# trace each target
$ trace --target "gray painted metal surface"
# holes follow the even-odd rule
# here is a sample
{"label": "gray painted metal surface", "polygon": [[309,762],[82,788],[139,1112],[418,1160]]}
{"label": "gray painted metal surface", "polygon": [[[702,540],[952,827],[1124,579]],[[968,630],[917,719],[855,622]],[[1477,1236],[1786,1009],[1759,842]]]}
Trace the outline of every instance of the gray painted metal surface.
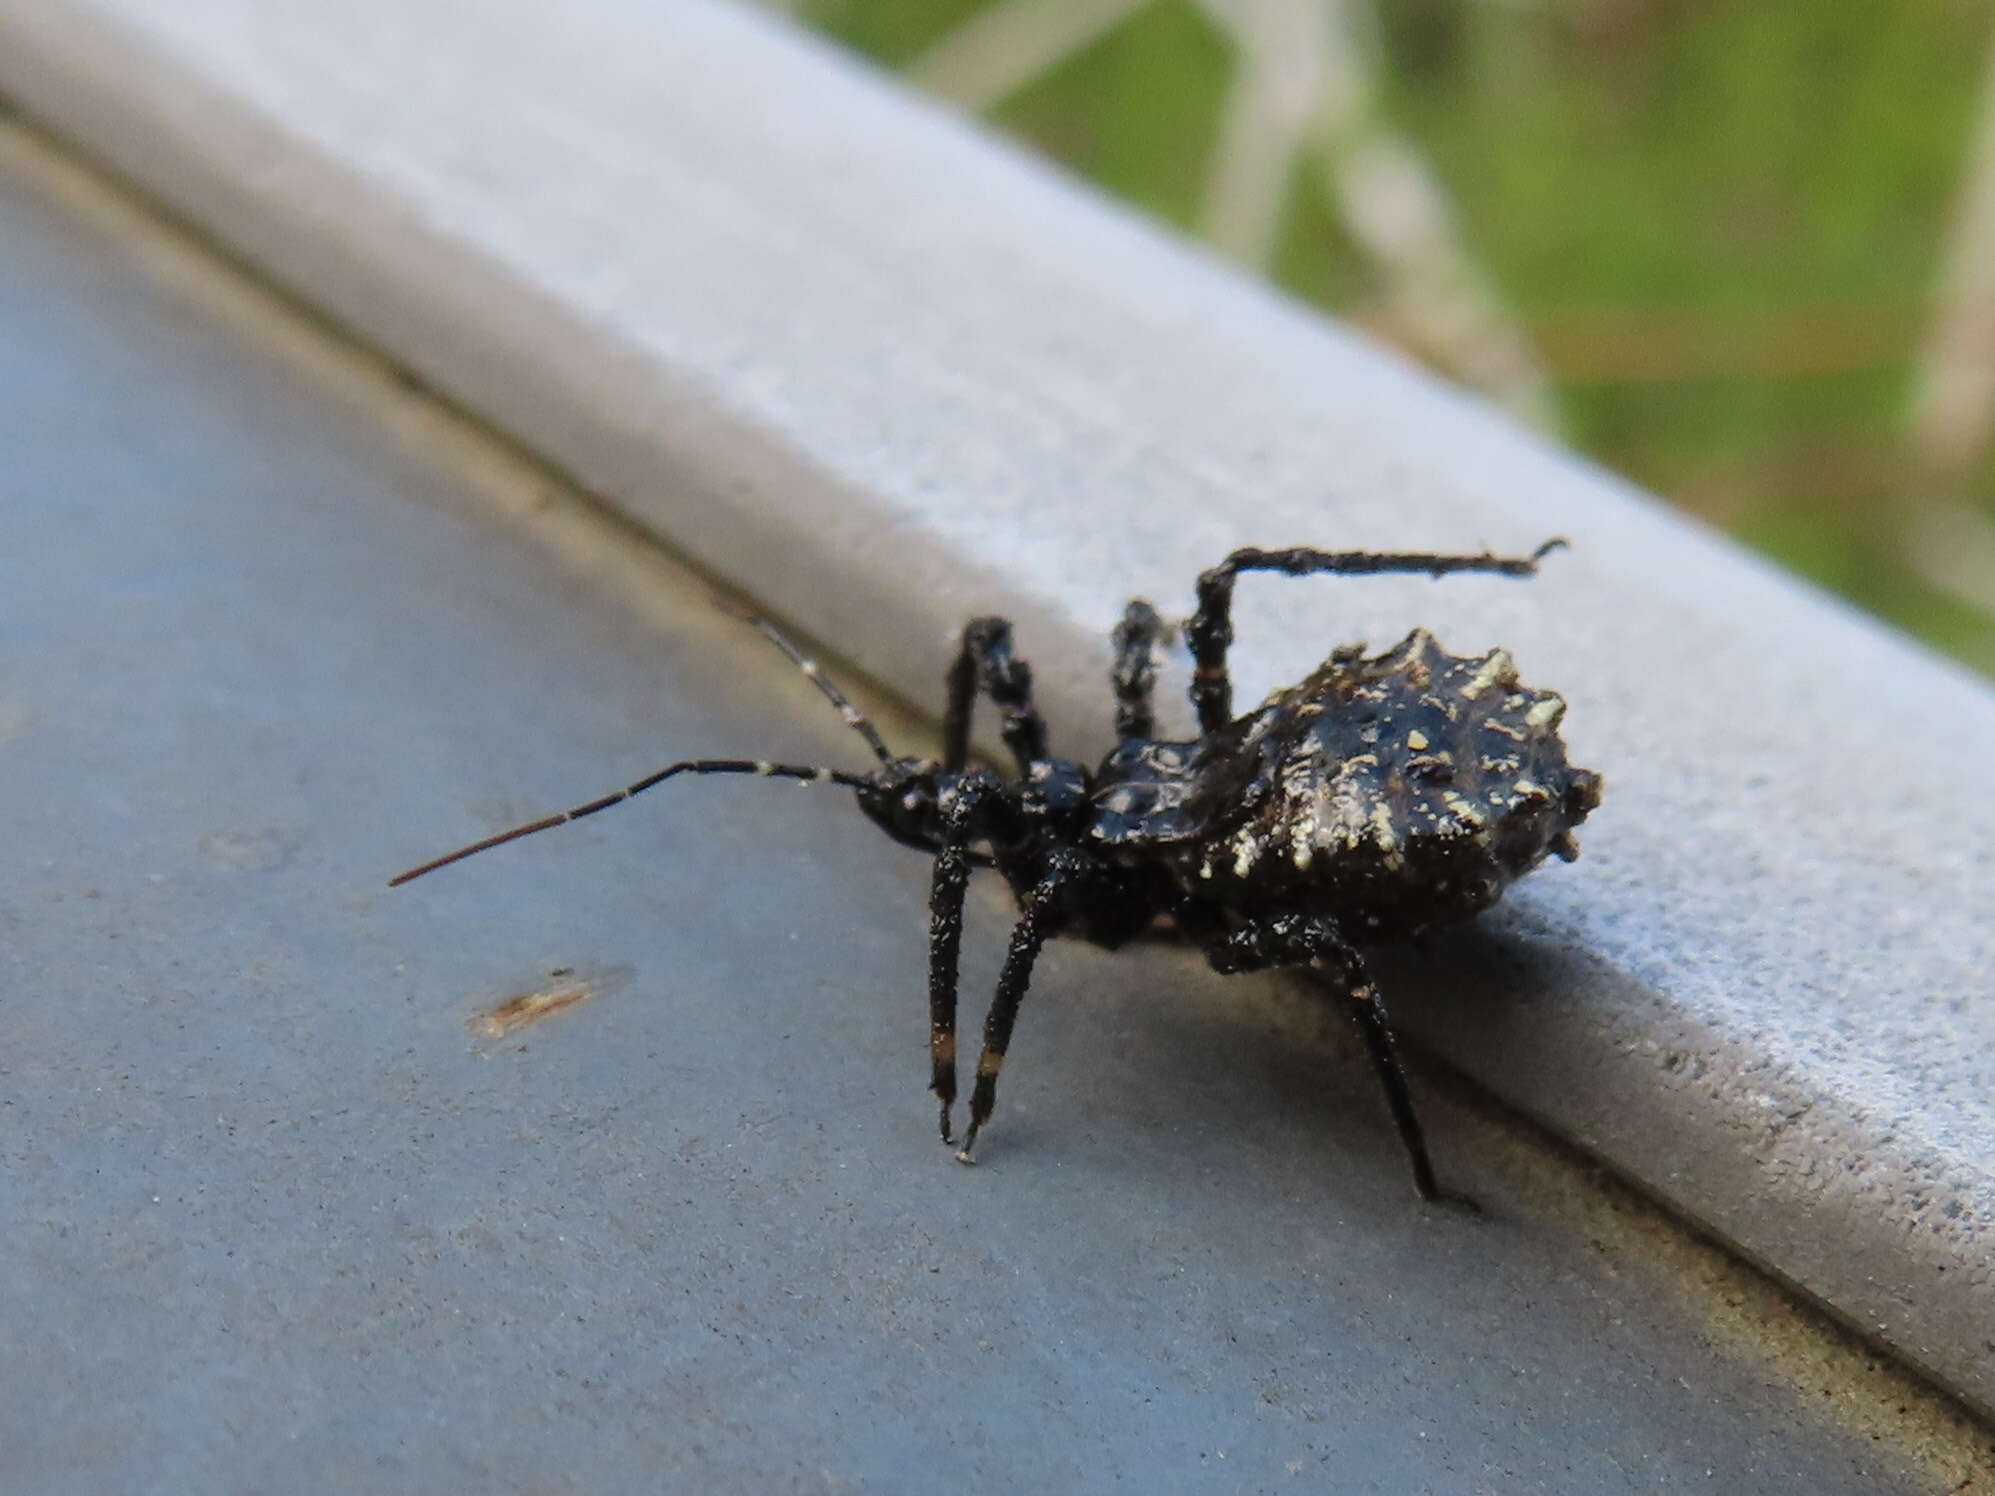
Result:
{"label": "gray painted metal surface", "polygon": [[1609,785],[1580,864],[1533,879],[1498,922],[1394,973],[1401,1009],[1427,1043],[1977,1402],[1995,1409],[1995,799],[1971,791],[1995,757],[1995,704],[1986,689],[1321,322],[767,19],[708,1],[597,0],[563,9],[493,0],[469,29],[450,0],[0,0],[0,88],[437,385],[909,693],[928,700],[955,623],[974,607],[1015,613],[1068,748],[1102,741],[1101,637],[1130,590],[1185,607],[1193,573],[1237,543],[1523,548],[1556,531],[1577,543],[1539,583],[1255,585],[1241,621],[1243,697],[1298,672],[1342,637],[1384,642],[1424,621],[1457,651],[1499,641],[1574,702],[1567,737]]}
{"label": "gray painted metal surface", "polygon": [[[499,514],[468,477],[174,296],[23,183],[17,149],[0,150],[0,1246],[0,1485],[7,1490],[1438,1490],[1916,1490],[1987,1467],[1964,1436],[1940,1459],[1825,1421],[1858,1356],[1789,1357],[1725,1338],[1723,1314],[1654,1264],[1686,1250],[1666,1226],[1615,1226],[1549,1163],[1444,1097],[1426,1096],[1441,1158],[1491,1209],[1482,1220],[1417,1207],[1368,1073],[1300,988],[1216,977],[1162,945],[1115,959],[1056,946],[1028,1011],[985,1166],[965,1172],[935,1143],[924,1078],[922,862],[871,832],[841,795],[744,781],[688,786],[389,895],[383,874],[442,845],[694,751],[771,751],[852,762],[849,737],[797,675],[680,580],[654,583],[651,627]],[[974,908],[970,993],[987,992],[1005,911],[991,898]],[[591,996],[501,1033],[504,998]]]}

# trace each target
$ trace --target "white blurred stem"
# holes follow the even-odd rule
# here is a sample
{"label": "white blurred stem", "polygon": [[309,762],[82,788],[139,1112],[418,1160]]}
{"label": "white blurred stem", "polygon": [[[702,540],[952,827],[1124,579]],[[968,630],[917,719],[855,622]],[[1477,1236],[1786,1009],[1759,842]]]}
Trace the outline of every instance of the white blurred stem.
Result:
{"label": "white blurred stem", "polygon": [[1911,412],[1912,441],[1929,474],[1944,479],[1964,471],[1985,449],[1995,417],[1995,49],[1991,52],[1983,86],[1979,123],[1950,231],[1941,296],[1920,357]]}
{"label": "white blurred stem", "polygon": [[1362,0],[1199,0],[1207,14],[1233,37],[1240,60],[1208,183],[1205,227],[1215,245],[1245,261],[1264,266],[1274,247],[1298,155],[1313,145],[1345,230],[1381,274],[1389,318],[1424,352],[1534,425],[1549,429],[1557,424],[1549,384],[1529,339],[1461,239],[1447,191],[1412,141],[1390,127],[1377,110],[1377,57],[1365,41],[1375,33],[1375,19]]}
{"label": "white blurred stem", "polygon": [[908,76],[922,86],[972,112],[988,109],[1104,35],[1149,0],[1006,0],[977,14],[933,46],[909,67]]}
{"label": "white blurred stem", "polygon": [[1273,250],[1298,153],[1314,121],[1330,97],[1351,93],[1355,86],[1350,49],[1336,33],[1344,18],[1336,0],[1204,0],[1204,10],[1236,43],[1236,65],[1208,176],[1203,221],[1204,235],[1225,253],[1253,265],[1265,265]]}
{"label": "white blurred stem", "polygon": [[[1391,321],[1424,353],[1533,424],[1549,429],[1556,424],[1548,383],[1530,341],[1460,239],[1447,192],[1411,141],[1388,128],[1376,109],[1375,58],[1363,41],[1375,23],[1363,0],[1197,0],[1202,10],[1234,43],[1236,64],[1207,180],[1202,217],[1204,235],[1224,253],[1262,269],[1273,254],[1298,160],[1311,149],[1321,159],[1346,232],[1378,268]],[[909,77],[969,111],[986,110],[1101,38],[1149,0],[1002,0],[951,32],[909,67]]]}
{"label": "white blurred stem", "polygon": [[1958,503],[1937,500],[1920,506],[1910,514],[1899,539],[1902,557],[1925,581],[1962,603],[1995,618],[1995,521],[1977,510]]}

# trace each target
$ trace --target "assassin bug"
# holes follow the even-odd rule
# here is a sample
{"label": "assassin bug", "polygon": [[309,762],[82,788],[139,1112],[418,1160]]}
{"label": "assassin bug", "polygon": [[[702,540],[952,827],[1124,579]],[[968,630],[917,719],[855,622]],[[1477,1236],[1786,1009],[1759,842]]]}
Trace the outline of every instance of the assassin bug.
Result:
{"label": "assassin bug", "polygon": [[[477,842],[396,876],[393,887],[489,848],[599,812],[680,774],[753,774],[849,787],[863,812],[895,840],[933,855],[929,979],[931,1075],[944,1143],[953,1145],[958,967],[966,888],[973,867],[995,867],[1012,889],[1020,910],[986,1021],[959,1159],[966,1164],[994,1108],[996,1085],[1036,958],[1047,938],[1070,933],[1112,950],[1165,917],[1223,973],[1313,964],[1346,994],[1424,1200],[1441,1197],[1384,1010],[1360,950],[1476,914],[1548,855],[1577,856],[1572,831],[1600,801],[1600,776],[1569,764],[1557,728],[1566,705],[1558,695],[1523,688],[1504,649],[1473,659],[1448,655],[1422,628],[1380,655],[1341,647],[1305,679],[1235,719],[1226,660],[1234,583],[1242,572],[1531,576],[1556,539],[1526,557],[1240,549],[1198,578],[1196,612],[1183,628],[1196,666],[1190,691],[1201,735],[1187,742],[1156,739],[1152,706],[1158,651],[1171,631],[1149,602],[1131,601],[1113,635],[1117,745],[1095,769],[1050,755],[1027,663],[1013,653],[1010,622],[994,616],[970,621],[948,678],[942,761],[898,756],[820,668],[766,620],[749,620],[809,678],[871,748],[880,766],[867,774],[755,759],[682,760],[604,797]],[[979,692],[995,703],[1016,778],[969,764],[972,711]]]}

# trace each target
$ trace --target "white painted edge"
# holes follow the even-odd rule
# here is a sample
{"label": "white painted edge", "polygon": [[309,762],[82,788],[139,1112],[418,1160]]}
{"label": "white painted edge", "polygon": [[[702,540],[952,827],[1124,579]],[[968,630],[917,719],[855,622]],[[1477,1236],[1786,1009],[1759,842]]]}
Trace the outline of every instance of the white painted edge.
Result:
{"label": "white painted edge", "polygon": [[490,0],[472,28],[446,0],[0,0],[0,90],[58,134],[445,392],[915,699],[935,701],[954,626],[974,610],[1012,613],[1064,747],[1098,749],[1106,735],[1103,635],[1130,591],[1184,610],[1196,571],[1239,543],[1524,550],[1552,532],[1575,541],[1538,582],[1250,584],[1239,622],[1243,702],[1352,636],[1383,642],[1421,621],[1465,652],[1500,640],[1573,703],[1566,737],[1609,781],[1580,863],[1536,873],[1484,927],[1385,964],[1403,1022],[1428,1047],[1611,1163],[1990,1414],[1995,1386],[1995,798],[1980,790],[1995,759],[1995,703],[1986,688],[1340,331],[770,19],[711,0],[593,0],[563,8]]}

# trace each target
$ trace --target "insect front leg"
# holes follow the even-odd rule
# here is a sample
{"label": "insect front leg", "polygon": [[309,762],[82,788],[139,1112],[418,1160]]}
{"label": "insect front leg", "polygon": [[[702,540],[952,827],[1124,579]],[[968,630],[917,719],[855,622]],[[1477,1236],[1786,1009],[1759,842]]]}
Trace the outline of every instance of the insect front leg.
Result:
{"label": "insect front leg", "polygon": [[954,1144],[951,1112],[957,1095],[956,1028],[960,951],[965,897],[973,861],[969,844],[987,829],[983,824],[987,807],[1001,794],[1001,787],[995,777],[980,772],[960,776],[941,795],[942,842],[933,867],[930,904],[929,1012],[932,1079],[930,1088],[940,1103],[940,1135],[944,1144]]}
{"label": "insect front leg", "polygon": [[993,1001],[984,1023],[983,1040],[971,1097],[969,1126],[957,1160],[967,1165],[974,1162],[973,1151],[979,1133],[994,1111],[997,1078],[1004,1062],[1023,996],[1029,987],[1033,968],[1046,939],[1053,933],[1066,884],[1057,873],[1031,890],[1020,902],[1020,916],[1014,928]]}
{"label": "insect front leg", "polygon": [[1326,973],[1343,989],[1412,1168],[1417,1193],[1428,1202],[1446,1199],[1474,1209],[1473,1201],[1440,1191],[1380,996],[1361,955],[1329,916],[1285,912],[1239,928],[1206,945],[1208,962],[1223,974],[1310,963]]}
{"label": "insect front leg", "polygon": [[959,654],[947,677],[948,696],[943,727],[945,770],[960,770],[967,762],[971,722],[976,693],[981,688],[1001,711],[1001,734],[1023,773],[1033,761],[1047,757],[1046,727],[1033,702],[1030,664],[1013,654],[1011,622],[999,616],[974,619],[964,629]]}

